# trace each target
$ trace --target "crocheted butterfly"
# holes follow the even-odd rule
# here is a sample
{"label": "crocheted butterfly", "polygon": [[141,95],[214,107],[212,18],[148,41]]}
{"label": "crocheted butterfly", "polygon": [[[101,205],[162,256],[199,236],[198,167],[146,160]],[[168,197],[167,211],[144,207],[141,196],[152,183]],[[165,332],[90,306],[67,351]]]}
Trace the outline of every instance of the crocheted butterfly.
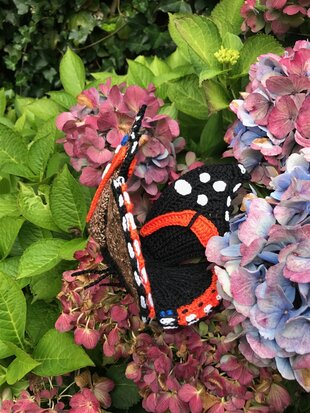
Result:
{"label": "crocheted butterfly", "polygon": [[138,231],[133,214],[133,205],[127,190],[127,181],[132,174],[136,163],[135,156],[139,148],[140,130],[146,106],[142,106],[137,115],[130,134],[125,136],[116,150],[112,162],[106,166],[101,182],[93,199],[87,218],[90,234],[99,243],[104,261],[108,268],[104,272],[102,278],[107,274],[115,274],[121,282],[131,293],[139,305],[143,322],[156,318],[164,328],[176,328],[180,326],[189,325],[203,318],[219,305],[221,297],[217,293],[215,273],[209,269],[205,256],[205,248],[211,236],[222,234],[229,230],[229,218],[232,211],[231,202],[241,184],[247,177],[245,168],[241,165],[217,165],[203,166],[186,173],[165,189],[150,211],[142,228]]}

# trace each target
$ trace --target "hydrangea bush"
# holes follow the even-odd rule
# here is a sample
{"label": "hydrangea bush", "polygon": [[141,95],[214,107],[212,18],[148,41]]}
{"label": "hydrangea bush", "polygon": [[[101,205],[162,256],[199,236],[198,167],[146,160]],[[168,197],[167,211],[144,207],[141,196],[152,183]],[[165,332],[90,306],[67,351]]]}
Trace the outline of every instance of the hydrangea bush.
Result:
{"label": "hydrangea bush", "polygon": [[[0,90],[0,259],[0,411],[4,413],[97,413],[108,412],[201,413],[268,413],[276,412],[297,413],[310,411],[305,392],[309,391],[309,162],[309,47],[306,41],[298,42],[284,53],[281,44],[270,35],[239,37],[243,18],[239,12],[244,0],[220,0],[207,17],[182,13],[170,15],[169,32],[178,49],[165,60],[144,56],[128,61],[129,69],[125,75],[104,72],[92,74],[95,80],[86,79],[83,63],[69,48],[60,63],[60,77],[64,90],[50,92],[48,99],[17,98],[14,108],[7,103],[5,90]],[[244,197],[240,214],[231,219],[231,232],[222,237],[215,237],[208,246],[207,255],[216,265],[223,302],[219,312],[197,325],[174,331],[164,331],[154,322],[144,326],[139,316],[137,305],[128,293],[112,280],[92,284],[97,278],[96,269],[103,259],[98,246],[87,234],[85,218],[94,190],[100,181],[103,168],[112,158],[117,145],[130,128],[139,105],[147,102],[148,108],[143,124],[143,142],[130,188],[137,221],[142,224],[152,201],[158,197],[163,187],[182,174],[204,163],[217,161],[225,146],[223,136],[234,115],[227,108],[233,99],[232,107],[239,119],[224,137],[230,146],[226,155],[234,156],[247,167],[259,192],[270,195],[262,199],[252,192]],[[295,2],[267,2],[263,6],[281,11]],[[248,82],[248,72],[251,82],[239,101],[235,98]],[[235,213],[246,192],[245,187],[235,202]],[[89,270],[88,274],[75,274],[80,270]]]}

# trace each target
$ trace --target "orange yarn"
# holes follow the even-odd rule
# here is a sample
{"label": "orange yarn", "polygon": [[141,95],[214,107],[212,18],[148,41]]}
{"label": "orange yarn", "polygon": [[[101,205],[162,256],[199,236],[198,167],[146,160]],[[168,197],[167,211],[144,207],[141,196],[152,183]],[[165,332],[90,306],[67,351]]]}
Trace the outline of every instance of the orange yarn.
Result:
{"label": "orange yarn", "polygon": [[[187,227],[192,219],[196,213],[196,211],[189,210],[185,210],[180,212],[171,212],[158,216],[154,218],[143,226],[140,231],[140,236],[146,236],[150,235],[160,229],[164,227],[171,226],[180,226]],[[199,215],[190,228],[198,238],[201,244],[205,247],[209,239],[214,235],[218,235],[218,231],[214,224],[204,216]]]}

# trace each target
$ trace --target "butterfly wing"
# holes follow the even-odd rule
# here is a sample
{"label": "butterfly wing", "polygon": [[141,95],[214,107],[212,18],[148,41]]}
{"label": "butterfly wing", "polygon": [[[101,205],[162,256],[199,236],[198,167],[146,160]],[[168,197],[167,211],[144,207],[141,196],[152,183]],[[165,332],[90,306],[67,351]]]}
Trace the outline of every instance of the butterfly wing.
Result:
{"label": "butterfly wing", "polygon": [[[221,234],[229,230],[229,218],[232,211],[231,202],[242,182],[249,177],[242,165],[212,165],[201,167],[187,173],[173,183],[164,191],[150,212],[145,223],[140,232],[143,251],[146,262],[146,266],[150,281],[157,318],[164,328],[174,328],[180,325],[192,324],[203,318],[219,305],[220,299],[216,287],[216,276],[213,271],[208,268],[208,264],[205,258],[205,248],[209,239],[214,235]],[[191,264],[185,263],[194,259],[202,259],[201,263]]]}

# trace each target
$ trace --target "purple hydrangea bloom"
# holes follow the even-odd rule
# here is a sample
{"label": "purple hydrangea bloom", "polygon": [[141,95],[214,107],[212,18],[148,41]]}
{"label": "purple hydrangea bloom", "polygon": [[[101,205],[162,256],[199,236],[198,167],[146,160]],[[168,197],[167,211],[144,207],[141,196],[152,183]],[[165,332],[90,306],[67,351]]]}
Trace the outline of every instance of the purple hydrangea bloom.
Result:
{"label": "purple hydrangea bloom", "polygon": [[230,144],[230,150],[224,155],[233,156],[241,162],[251,174],[253,182],[257,182],[268,186],[272,178],[286,169],[287,158],[293,153],[297,152],[302,148],[308,149],[310,145],[310,81],[309,77],[310,69],[310,43],[303,41],[297,41],[293,49],[287,49],[282,57],[270,54],[260,56],[257,63],[250,68],[250,82],[245,92],[241,93],[242,99],[234,100],[230,106],[240,121],[232,125],[226,133],[225,140]]}

